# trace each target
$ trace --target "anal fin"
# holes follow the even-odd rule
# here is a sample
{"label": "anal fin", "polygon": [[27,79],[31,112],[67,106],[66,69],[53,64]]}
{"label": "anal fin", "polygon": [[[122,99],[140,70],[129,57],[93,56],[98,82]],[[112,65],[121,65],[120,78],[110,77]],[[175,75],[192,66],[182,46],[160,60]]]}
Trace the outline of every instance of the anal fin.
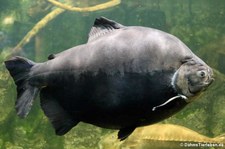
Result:
{"label": "anal fin", "polygon": [[65,134],[75,126],[80,121],[77,121],[68,114],[63,108],[57,101],[58,100],[53,99],[51,95],[51,91],[49,94],[48,90],[44,89],[41,92],[40,96],[41,102],[41,107],[43,110],[45,114],[48,118],[52,124],[55,130],[55,133],[58,135],[63,135]]}
{"label": "anal fin", "polygon": [[118,139],[120,139],[120,141],[121,141],[127,138],[136,128],[137,127],[134,127],[130,126],[132,127],[126,127],[119,130],[118,135]]}

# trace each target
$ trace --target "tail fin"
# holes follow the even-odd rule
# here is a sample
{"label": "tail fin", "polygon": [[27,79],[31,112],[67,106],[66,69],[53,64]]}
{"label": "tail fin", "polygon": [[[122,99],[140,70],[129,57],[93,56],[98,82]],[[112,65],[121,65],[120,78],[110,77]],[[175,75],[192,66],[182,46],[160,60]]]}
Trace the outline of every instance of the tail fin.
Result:
{"label": "tail fin", "polygon": [[33,102],[39,91],[40,90],[36,87],[29,84],[29,74],[31,69],[35,64],[35,63],[25,58],[16,56],[6,61],[5,60],[5,65],[13,79],[17,87],[17,92],[16,109],[18,116],[22,117],[23,118],[27,116],[31,108]]}

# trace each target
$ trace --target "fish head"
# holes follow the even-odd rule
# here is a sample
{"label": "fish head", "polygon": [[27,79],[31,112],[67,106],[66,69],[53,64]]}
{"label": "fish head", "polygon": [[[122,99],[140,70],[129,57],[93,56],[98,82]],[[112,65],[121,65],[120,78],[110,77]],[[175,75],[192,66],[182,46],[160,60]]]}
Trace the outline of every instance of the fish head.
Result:
{"label": "fish head", "polygon": [[191,59],[192,60],[185,61],[175,73],[172,80],[172,83],[175,89],[178,93],[186,96],[187,97],[192,97],[197,95],[208,88],[212,83],[214,81],[213,74],[213,70],[206,64],[203,61]]}

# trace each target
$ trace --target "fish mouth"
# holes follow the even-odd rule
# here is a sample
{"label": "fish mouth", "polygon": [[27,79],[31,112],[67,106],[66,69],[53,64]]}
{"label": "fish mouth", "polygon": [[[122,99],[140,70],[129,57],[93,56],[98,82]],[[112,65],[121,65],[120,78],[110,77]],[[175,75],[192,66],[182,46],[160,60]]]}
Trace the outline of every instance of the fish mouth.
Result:
{"label": "fish mouth", "polygon": [[188,87],[188,90],[190,94],[190,96],[193,96],[199,92],[200,91],[193,91],[189,88],[191,87]]}
{"label": "fish mouth", "polygon": [[214,81],[215,80],[213,72],[211,68],[208,68],[208,76],[206,82],[207,82],[206,85],[208,85],[208,86],[212,84]]}
{"label": "fish mouth", "polygon": [[205,91],[214,81],[215,79],[212,77],[208,76],[207,80],[201,84],[199,85],[198,86],[199,89],[194,90],[190,88],[192,87],[188,86],[188,90],[191,95],[193,96],[201,92],[201,91]]}
{"label": "fish mouth", "polygon": [[206,88],[211,85],[214,81],[215,80],[212,76],[208,76],[206,81],[205,82],[204,84],[203,82],[203,86],[205,86],[205,88]]}

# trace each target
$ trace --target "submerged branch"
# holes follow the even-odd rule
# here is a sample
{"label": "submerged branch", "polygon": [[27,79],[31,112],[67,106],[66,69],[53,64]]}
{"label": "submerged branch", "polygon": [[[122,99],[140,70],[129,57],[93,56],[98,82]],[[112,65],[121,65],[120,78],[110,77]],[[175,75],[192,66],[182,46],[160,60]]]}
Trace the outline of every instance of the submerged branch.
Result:
{"label": "submerged branch", "polygon": [[26,45],[34,36],[52,20],[60,14],[66,10],[72,11],[83,12],[87,12],[100,10],[112,7],[118,5],[122,1],[118,0],[111,0],[108,2],[100,4],[93,6],[81,8],[77,7],[73,7],[69,5],[65,4],[63,4],[54,0],[48,0],[49,2],[58,7],[60,7],[61,8],[57,8],[49,13],[36,24],[23,38],[13,49],[13,50],[4,55],[4,59],[5,59],[22,50],[22,47]]}
{"label": "submerged branch", "polygon": [[52,3],[54,5],[63,9],[70,10],[68,11],[84,12],[88,12],[100,10],[112,7],[117,5],[120,4],[121,0],[111,0],[107,2],[93,6],[80,8],[81,7],[73,7],[69,5],[61,3],[55,0],[48,0],[48,2]]}
{"label": "submerged branch", "polygon": [[62,8],[58,8],[54,10],[49,13],[36,24],[23,38],[13,49],[9,54],[5,56],[7,58],[16,53],[22,50],[22,47],[28,43],[31,39],[33,37],[43,28],[47,25],[47,23],[54,19],[54,18],[66,10],[60,9]]}

